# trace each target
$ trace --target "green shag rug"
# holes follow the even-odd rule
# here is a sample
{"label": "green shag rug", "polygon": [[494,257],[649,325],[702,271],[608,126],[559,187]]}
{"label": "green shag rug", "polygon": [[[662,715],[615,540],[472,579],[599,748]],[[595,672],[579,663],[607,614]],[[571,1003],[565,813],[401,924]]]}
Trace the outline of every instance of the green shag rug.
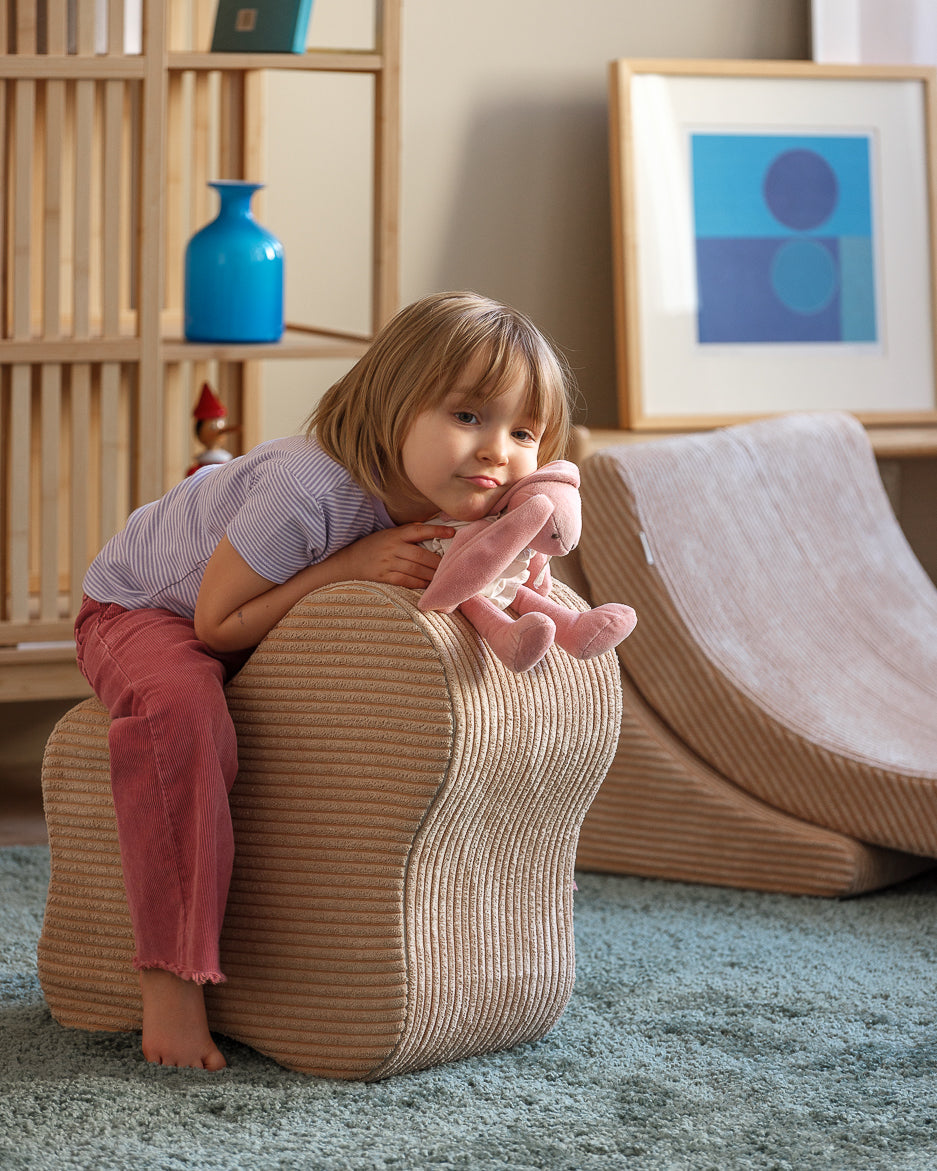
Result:
{"label": "green shag rug", "polygon": [[934,1170],[937,1160],[937,871],[886,891],[843,903],[581,874],[576,902],[577,980],[572,1002],[556,1029],[536,1044],[374,1084],[318,1080],[287,1071],[242,1046],[221,1040],[230,1067],[220,1074],[148,1067],[134,1036],[67,1031],[51,1020],[37,981],[35,956],[48,876],[48,851],[41,847],[0,848],[0,1167],[5,1171],[269,1171],[448,1168],[585,1171]]}

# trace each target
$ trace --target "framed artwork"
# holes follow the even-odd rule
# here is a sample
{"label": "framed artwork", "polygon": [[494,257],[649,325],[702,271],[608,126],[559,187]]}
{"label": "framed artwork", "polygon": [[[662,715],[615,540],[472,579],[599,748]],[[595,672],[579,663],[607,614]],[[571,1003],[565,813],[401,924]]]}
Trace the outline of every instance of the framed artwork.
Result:
{"label": "framed artwork", "polygon": [[617,61],[610,66],[610,113],[615,313],[620,425],[636,429],[698,429],[793,410],[847,409],[868,424],[936,422],[934,163],[931,148],[937,75],[925,67],[820,65],[806,62]]}

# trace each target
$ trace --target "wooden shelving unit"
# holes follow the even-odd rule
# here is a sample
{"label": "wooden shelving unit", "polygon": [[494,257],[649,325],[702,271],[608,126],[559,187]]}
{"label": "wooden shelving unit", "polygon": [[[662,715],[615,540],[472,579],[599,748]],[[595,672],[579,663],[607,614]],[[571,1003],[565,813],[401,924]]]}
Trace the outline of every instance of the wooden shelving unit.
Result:
{"label": "wooden shelving unit", "polygon": [[[190,462],[194,392],[205,377],[218,387],[246,448],[258,440],[259,361],[357,356],[397,306],[400,0],[374,0],[374,43],[362,49],[311,50],[303,54],[214,54],[209,52],[216,0],[143,0],[142,54],[124,53],[123,3],[108,3],[107,53],[95,52],[95,0],[51,4],[13,0],[8,23],[0,22],[0,120],[5,144],[0,199],[0,700],[85,694],[68,645],[86,563],[132,509],[167,490]],[[209,178],[262,178],[265,143],[264,88],[271,70],[356,74],[372,87],[372,241],[370,333],[343,332],[291,320],[283,341],[273,346],[190,345],[181,338],[181,273],[186,239],[215,213]]]}

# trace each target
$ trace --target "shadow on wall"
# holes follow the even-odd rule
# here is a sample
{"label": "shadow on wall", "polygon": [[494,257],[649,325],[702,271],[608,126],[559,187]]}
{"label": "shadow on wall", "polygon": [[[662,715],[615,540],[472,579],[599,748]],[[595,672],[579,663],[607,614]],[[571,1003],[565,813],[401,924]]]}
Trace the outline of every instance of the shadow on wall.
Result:
{"label": "shadow on wall", "polygon": [[583,403],[576,420],[597,427],[616,426],[607,114],[604,102],[528,102],[506,99],[481,106],[469,127],[455,187],[449,235],[438,261],[437,288],[467,288],[500,299],[528,313],[565,353],[577,377]]}

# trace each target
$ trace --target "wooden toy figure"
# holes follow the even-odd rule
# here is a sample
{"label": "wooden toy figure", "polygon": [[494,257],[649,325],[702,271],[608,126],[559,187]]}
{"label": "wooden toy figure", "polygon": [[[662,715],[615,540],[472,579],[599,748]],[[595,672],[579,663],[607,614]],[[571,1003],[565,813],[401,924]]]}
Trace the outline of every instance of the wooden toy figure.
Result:
{"label": "wooden toy figure", "polygon": [[236,432],[241,429],[237,426],[226,426],[227,410],[211,389],[206,381],[202,384],[200,397],[193,413],[195,420],[195,435],[204,448],[186,474],[190,475],[202,467],[227,461],[233,458],[231,453],[220,445],[225,434]]}

